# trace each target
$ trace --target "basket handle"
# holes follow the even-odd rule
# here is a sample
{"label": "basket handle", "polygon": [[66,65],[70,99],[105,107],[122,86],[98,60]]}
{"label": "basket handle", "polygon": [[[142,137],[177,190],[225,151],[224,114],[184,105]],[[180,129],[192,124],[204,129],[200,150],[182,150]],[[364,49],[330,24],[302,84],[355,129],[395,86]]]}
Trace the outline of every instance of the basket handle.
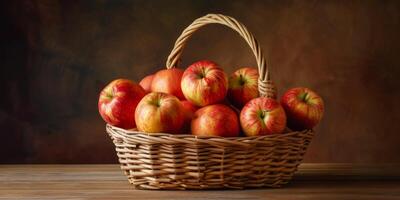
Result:
{"label": "basket handle", "polygon": [[181,34],[176,41],[173,49],[168,57],[166,63],[166,67],[169,69],[177,66],[177,63],[181,56],[183,50],[187,42],[192,35],[199,29],[204,26],[208,24],[219,24],[224,25],[232,29],[238,33],[243,37],[248,44],[252,50],[257,62],[259,73],[258,88],[260,95],[265,97],[276,98],[277,93],[276,88],[273,83],[270,79],[269,71],[263,53],[259,44],[252,34],[251,34],[243,24],[231,17],[220,14],[208,14],[193,21]]}

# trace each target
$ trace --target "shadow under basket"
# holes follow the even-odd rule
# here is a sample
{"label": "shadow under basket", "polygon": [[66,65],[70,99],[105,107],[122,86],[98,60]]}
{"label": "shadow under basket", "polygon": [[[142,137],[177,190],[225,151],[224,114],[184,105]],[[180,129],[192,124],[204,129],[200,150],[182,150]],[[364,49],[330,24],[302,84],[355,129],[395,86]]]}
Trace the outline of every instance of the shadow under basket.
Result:
{"label": "shadow under basket", "polygon": [[[138,189],[203,189],[234,188],[279,187],[289,182],[296,171],[314,134],[313,130],[307,130],[296,132],[288,131],[284,133],[264,136],[227,138],[221,137],[201,137],[188,134],[183,135],[162,133],[145,133],[132,130],[127,130],[107,125],[107,131],[114,142],[121,167],[132,184]],[[245,26],[233,18],[219,14],[209,14],[197,19],[184,30],[175,43],[174,47],[167,59],[166,66],[169,69],[177,66],[184,48],[189,38],[199,29],[208,24],[219,24],[230,28],[239,34],[247,43],[255,56],[259,72],[258,89],[261,97],[276,98],[276,89],[271,79],[267,64],[259,44]]]}

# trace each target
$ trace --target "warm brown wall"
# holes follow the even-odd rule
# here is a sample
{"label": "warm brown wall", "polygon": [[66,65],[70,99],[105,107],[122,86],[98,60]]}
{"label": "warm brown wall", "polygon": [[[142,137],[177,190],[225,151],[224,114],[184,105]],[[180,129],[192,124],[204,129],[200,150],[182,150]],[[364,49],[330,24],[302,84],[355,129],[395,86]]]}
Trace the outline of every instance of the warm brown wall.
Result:
{"label": "warm brown wall", "polygon": [[[217,12],[233,16],[245,24],[259,40],[270,64],[273,78],[281,93],[290,87],[307,86],[321,94],[326,104],[326,114],[308,151],[306,162],[400,162],[400,105],[400,59],[400,1],[158,1],[87,1],[23,0],[3,4],[1,40],[0,125],[2,138],[0,142],[0,163],[99,163],[116,161],[112,144],[104,130],[104,124],[97,112],[97,94],[106,83],[118,77],[125,77],[138,81],[145,75],[162,68],[166,58],[180,32],[194,19],[210,12]],[[186,66],[194,61],[205,58],[217,61],[229,72],[240,66],[255,65],[254,59],[244,41],[226,27],[210,26],[198,32],[184,51],[182,66]]]}

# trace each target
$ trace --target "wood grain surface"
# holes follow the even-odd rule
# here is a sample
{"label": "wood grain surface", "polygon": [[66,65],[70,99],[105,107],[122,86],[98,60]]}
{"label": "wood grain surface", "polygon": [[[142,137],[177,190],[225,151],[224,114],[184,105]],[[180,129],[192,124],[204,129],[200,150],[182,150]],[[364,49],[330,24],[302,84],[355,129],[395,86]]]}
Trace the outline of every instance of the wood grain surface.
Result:
{"label": "wood grain surface", "polygon": [[331,164],[302,164],[294,180],[288,185],[282,188],[272,189],[226,190],[182,191],[162,191],[134,190],[129,184],[117,165],[0,165],[0,199],[106,199],[110,200],[115,199],[180,199],[191,200],[206,199],[210,200],[219,199],[271,199],[275,200],[298,199],[400,199],[400,165],[367,165]]}

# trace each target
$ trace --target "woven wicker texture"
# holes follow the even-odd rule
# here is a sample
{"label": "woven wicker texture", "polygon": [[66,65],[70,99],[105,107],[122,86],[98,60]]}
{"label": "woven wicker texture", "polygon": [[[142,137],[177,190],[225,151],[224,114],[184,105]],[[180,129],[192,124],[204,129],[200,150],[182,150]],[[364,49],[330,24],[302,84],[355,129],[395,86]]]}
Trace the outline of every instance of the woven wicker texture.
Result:
{"label": "woven wicker texture", "polygon": [[[145,133],[132,130],[127,130],[107,125],[107,131],[114,142],[121,167],[130,182],[138,189],[200,189],[233,188],[238,189],[256,187],[278,187],[288,182],[294,174],[302,160],[305,152],[314,134],[313,130],[307,130],[296,132],[286,131],[286,133],[266,136],[225,138],[219,137],[202,137],[191,135],[178,135],[163,133]],[[218,14],[210,14],[196,20],[185,29],[177,40],[166,64],[167,68],[176,67],[185,45],[192,34],[202,26],[214,23],[225,25],[239,33],[247,42],[253,51],[256,58],[260,73],[259,84],[259,91],[262,96],[276,98],[276,90],[272,83],[261,48],[253,36],[246,27],[231,17]]]}

